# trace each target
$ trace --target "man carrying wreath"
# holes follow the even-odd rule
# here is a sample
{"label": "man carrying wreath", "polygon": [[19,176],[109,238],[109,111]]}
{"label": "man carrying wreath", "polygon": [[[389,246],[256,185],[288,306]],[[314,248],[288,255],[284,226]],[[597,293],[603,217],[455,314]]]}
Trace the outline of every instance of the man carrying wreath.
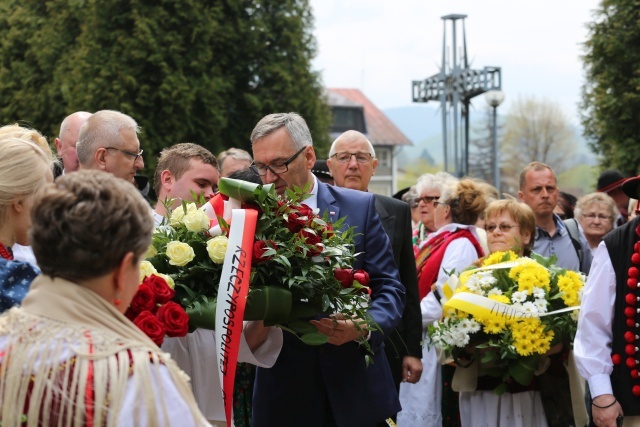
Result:
{"label": "man carrying wreath", "polygon": [[[401,410],[398,397],[384,351],[383,339],[401,322],[405,291],[400,281],[387,236],[376,212],[374,196],[369,193],[329,186],[317,180],[311,172],[316,160],[310,132],[304,119],[294,112],[266,115],[255,127],[251,135],[254,160],[251,169],[261,177],[263,184],[273,184],[278,195],[284,195],[287,189],[301,188],[312,195],[304,202],[333,222],[346,216],[345,226],[355,227],[355,252],[360,253],[353,268],[366,270],[370,275],[371,301],[368,313],[380,329],[368,332],[337,313],[332,317],[311,321],[320,331],[330,337],[328,343],[321,346],[308,346],[286,331],[283,346],[275,365],[269,369],[258,368],[254,392],[253,425],[257,427],[268,426],[373,426]],[[373,349],[373,363],[367,366],[364,351],[356,341],[365,338]]]}

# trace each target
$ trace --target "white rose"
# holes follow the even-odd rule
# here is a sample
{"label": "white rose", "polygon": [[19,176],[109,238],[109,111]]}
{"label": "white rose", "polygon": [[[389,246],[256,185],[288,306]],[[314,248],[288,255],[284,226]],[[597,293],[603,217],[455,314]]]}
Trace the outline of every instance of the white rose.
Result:
{"label": "white rose", "polygon": [[184,216],[183,221],[186,227],[190,231],[197,232],[209,229],[210,222],[209,218],[205,212],[201,210],[196,210],[189,212]]}
{"label": "white rose", "polygon": [[148,261],[141,261],[140,266],[140,282],[141,282],[147,277],[148,277],[153,274],[157,274],[157,271],[153,265]]}
{"label": "white rose", "polygon": [[197,206],[193,203],[186,203],[186,213],[184,208],[182,205],[175,209],[172,213],[170,217],[170,225],[176,226],[183,222],[184,217],[189,213],[197,210]]}
{"label": "white rose", "polygon": [[220,235],[211,239],[207,241],[207,251],[211,260],[217,264],[222,264],[224,261],[227,248],[228,244],[228,237]]}
{"label": "white rose", "polygon": [[190,262],[194,259],[195,255],[193,248],[187,244],[182,242],[176,241],[172,241],[167,244],[166,254],[169,259],[169,264],[179,266],[184,266]]}

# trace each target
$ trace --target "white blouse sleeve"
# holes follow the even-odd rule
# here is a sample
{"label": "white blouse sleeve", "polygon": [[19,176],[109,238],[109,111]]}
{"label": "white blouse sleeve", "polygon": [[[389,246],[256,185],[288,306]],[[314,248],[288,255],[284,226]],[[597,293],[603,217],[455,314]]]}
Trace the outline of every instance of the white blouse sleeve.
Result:
{"label": "white blouse sleeve", "polygon": [[[258,347],[252,352],[249,347],[243,333],[240,342],[240,347],[238,357],[238,361],[252,364],[259,367],[268,368],[272,367],[275,363],[281,350],[283,343],[283,334],[281,329],[276,327],[271,327],[265,342]],[[245,328],[247,322],[245,322]]]}
{"label": "white blouse sleeve", "polygon": [[602,241],[596,250],[582,298],[577,331],[574,343],[574,354],[579,372],[589,383],[590,391],[593,398],[603,394],[612,394],[610,375],[613,369],[611,358],[611,351],[613,316],[613,311],[616,295],[616,277],[606,245]]}

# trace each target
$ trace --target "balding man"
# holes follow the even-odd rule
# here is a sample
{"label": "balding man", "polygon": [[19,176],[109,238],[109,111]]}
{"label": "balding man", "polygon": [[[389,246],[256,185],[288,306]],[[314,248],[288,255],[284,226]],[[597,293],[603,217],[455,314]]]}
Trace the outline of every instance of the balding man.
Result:
{"label": "balding man", "polygon": [[103,110],[97,112],[89,117],[81,128],[79,134],[76,149],[79,164],[81,169],[97,169],[112,173],[117,177],[127,180],[133,184],[135,174],[145,166],[137,135],[139,128],[135,120],[129,116],[119,112],[110,110]]}
{"label": "balding man", "polygon": [[[388,197],[375,194],[375,206],[385,231],[389,237],[401,280],[406,289],[406,303],[401,322],[396,331],[385,339],[385,349],[397,389],[401,381],[416,383],[422,374],[422,345],[422,329],[415,262],[411,240],[412,234],[410,208],[407,203]],[[338,137],[332,144],[327,162],[336,186],[362,191],[368,191],[368,187],[378,163],[373,146],[366,136],[356,131],[347,131]]]}
{"label": "balding man", "polygon": [[55,139],[55,143],[57,150],[58,157],[62,160],[62,168],[57,175],[61,175],[76,171],[79,167],[76,150],[76,146],[80,129],[85,122],[91,115],[91,113],[80,111],[72,114],[66,117],[61,124],[60,129],[59,137]]}

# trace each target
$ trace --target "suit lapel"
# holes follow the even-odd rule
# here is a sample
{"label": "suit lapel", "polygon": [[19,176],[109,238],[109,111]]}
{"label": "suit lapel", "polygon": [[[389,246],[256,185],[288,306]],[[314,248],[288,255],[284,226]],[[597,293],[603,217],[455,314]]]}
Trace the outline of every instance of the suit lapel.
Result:
{"label": "suit lapel", "polygon": [[384,230],[386,231],[390,237],[394,228],[395,216],[385,209],[385,205],[380,198],[374,195],[375,204],[376,210],[378,214],[383,225]]}
{"label": "suit lapel", "polygon": [[336,205],[336,201],[333,195],[326,184],[323,183],[318,180],[317,182],[318,186],[317,200],[319,211],[319,215],[323,216],[326,211],[328,220],[334,222],[340,218],[340,207]]}

